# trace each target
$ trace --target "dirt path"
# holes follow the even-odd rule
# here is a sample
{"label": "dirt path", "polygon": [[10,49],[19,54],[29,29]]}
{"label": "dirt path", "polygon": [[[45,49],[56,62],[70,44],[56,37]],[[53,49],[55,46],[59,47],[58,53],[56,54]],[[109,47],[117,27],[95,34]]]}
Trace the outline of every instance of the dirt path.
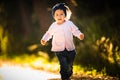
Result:
{"label": "dirt path", "polygon": [[[29,67],[25,67],[17,65],[9,65],[5,64],[1,66],[0,67],[0,80],[61,80],[60,77],[60,75],[58,74],[56,74],[44,71],[39,70],[35,70]],[[120,79],[112,77],[106,77],[108,76],[102,77],[95,77],[94,75],[94,77],[90,75],[76,75],[78,76],[74,75],[71,80],[120,80]]]}
{"label": "dirt path", "polygon": [[60,78],[60,76],[56,74],[51,73],[38,70],[34,70],[30,68],[18,66],[3,66],[1,67],[0,68],[0,80],[48,80],[54,78]]}

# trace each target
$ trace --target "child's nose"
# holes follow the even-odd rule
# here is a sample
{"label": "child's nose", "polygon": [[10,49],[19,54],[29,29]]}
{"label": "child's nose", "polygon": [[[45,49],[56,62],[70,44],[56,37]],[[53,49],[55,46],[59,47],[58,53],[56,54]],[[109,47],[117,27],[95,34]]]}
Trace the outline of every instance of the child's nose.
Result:
{"label": "child's nose", "polygon": [[60,16],[57,17],[60,18]]}
{"label": "child's nose", "polygon": [[58,17],[61,17],[61,15],[58,15]]}

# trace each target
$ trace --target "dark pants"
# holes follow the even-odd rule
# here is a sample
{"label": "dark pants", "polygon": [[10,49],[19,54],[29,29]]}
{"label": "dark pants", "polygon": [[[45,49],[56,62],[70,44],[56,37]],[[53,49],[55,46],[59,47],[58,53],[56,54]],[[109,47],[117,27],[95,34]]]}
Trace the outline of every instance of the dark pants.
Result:
{"label": "dark pants", "polygon": [[73,71],[73,64],[76,53],[75,50],[71,51],[67,51],[65,48],[65,50],[60,52],[56,52],[56,54],[60,64],[60,70],[61,78],[62,80],[66,79],[70,79],[68,78],[72,75]]}

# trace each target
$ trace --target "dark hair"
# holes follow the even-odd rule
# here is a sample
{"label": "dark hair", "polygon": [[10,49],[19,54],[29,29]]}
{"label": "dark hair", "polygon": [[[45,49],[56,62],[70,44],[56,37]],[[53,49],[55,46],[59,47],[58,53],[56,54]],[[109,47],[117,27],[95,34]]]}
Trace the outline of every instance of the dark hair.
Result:
{"label": "dark hair", "polygon": [[54,16],[55,11],[59,9],[64,11],[66,17],[67,13],[66,11],[67,9],[65,5],[65,3],[59,3],[57,4],[54,6],[53,5],[52,12],[52,16]]}

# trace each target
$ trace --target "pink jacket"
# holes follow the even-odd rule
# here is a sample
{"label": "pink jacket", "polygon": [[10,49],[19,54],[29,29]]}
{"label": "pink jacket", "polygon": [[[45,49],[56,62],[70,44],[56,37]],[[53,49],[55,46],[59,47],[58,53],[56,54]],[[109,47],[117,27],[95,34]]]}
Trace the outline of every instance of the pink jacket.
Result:
{"label": "pink jacket", "polygon": [[42,38],[42,40],[45,40],[46,42],[50,39],[52,38],[52,47],[51,51],[63,51],[65,48],[69,51],[71,51],[75,49],[75,47],[73,41],[73,35],[79,38],[79,37],[81,33],[79,29],[78,30],[77,26],[75,26],[72,22],[68,20],[69,21],[64,22],[63,24],[59,25],[55,22],[52,24],[51,25],[47,32],[46,32]]}

